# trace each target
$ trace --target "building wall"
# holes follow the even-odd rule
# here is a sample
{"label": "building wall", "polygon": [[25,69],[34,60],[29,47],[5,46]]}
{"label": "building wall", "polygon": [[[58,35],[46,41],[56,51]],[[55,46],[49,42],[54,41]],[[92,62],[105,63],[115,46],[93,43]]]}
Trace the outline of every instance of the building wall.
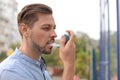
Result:
{"label": "building wall", "polygon": [[18,5],[16,1],[14,0],[0,0],[0,52],[4,50],[8,50],[9,49],[9,45],[12,45],[10,44],[16,43],[20,41],[20,36],[18,31],[17,20],[17,7]]}

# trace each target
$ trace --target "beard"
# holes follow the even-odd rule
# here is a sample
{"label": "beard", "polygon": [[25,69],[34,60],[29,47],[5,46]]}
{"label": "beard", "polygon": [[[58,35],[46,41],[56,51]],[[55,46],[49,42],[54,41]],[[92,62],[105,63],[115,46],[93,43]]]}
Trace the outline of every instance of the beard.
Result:
{"label": "beard", "polygon": [[30,40],[32,47],[33,50],[41,55],[42,54],[50,54],[50,51],[49,53],[46,49],[45,51],[45,48],[36,43],[33,39],[31,35]]}

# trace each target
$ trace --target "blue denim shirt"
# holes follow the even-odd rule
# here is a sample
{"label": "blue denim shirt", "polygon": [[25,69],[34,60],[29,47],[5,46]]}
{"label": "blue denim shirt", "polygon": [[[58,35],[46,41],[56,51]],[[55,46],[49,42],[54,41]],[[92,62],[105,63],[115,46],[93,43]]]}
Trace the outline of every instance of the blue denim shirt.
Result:
{"label": "blue denim shirt", "polygon": [[14,53],[3,61],[3,62],[0,63],[0,80],[51,80],[51,79],[48,73],[45,68],[45,65],[42,59],[42,58],[39,60],[34,60],[28,57],[23,54],[17,49],[16,49]]}

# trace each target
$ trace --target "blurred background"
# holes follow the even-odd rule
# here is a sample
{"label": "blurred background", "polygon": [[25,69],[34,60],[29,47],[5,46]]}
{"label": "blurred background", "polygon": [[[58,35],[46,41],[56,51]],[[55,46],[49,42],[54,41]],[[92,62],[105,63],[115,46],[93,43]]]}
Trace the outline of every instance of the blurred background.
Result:
{"label": "blurred background", "polygon": [[[33,3],[43,3],[48,5],[53,9],[53,13],[57,27],[56,32],[59,35],[56,39],[56,43],[59,43],[59,40],[62,34],[68,29],[72,29],[75,33],[75,41],[74,39],[76,46],[76,55],[75,72],[75,76],[77,76],[82,80],[117,80],[118,77],[119,79],[118,66],[119,68],[117,61],[119,61],[119,57],[117,57],[119,46],[117,46],[118,41],[119,43],[119,39],[117,40],[118,36],[117,38],[117,32],[119,37],[119,32],[117,26],[117,5],[120,3],[113,0],[53,0],[55,1],[49,0],[0,0],[0,62],[4,60],[4,59],[12,54],[16,47],[20,45],[21,38],[18,31],[17,20],[17,15],[18,13],[25,5]],[[47,68],[49,72],[53,79],[54,80],[60,80],[62,75],[63,67],[63,65],[59,57],[57,48],[53,48],[52,54],[48,56],[47,55],[43,55],[45,58],[47,64]]]}

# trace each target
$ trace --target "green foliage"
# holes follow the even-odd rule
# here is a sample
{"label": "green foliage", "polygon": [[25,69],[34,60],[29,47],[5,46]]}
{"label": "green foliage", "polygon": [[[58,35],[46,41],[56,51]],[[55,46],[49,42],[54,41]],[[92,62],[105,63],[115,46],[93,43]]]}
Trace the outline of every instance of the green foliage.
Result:
{"label": "green foliage", "polygon": [[0,55],[0,62],[1,62],[6,58],[7,58],[6,52],[1,52]]}
{"label": "green foliage", "polygon": [[8,47],[14,50],[17,49],[15,48],[20,46],[20,43],[14,43],[16,44],[12,44]]}
{"label": "green foliage", "polygon": [[111,57],[111,76],[117,75],[117,60],[116,56],[117,58],[116,49],[116,35],[115,31],[112,35],[111,33],[111,40],[110,38],[111,48],[111,55],[110,53]]}
{"label": "green foliage", "polygon": [[75,66],[76,72],[75,72],[79,77],[84,78],[88,76],[89,74],[89,67],[88,69],[90,62],[89,58],[90,59],[89,53],[88,55],[87,53],[80,51],[82,52],[77,53],[76,57],[76,61]]}
{"label": "green foliage", "polygon": [[48,66],[60,66],[61,65],[60,61],[61,62],[59,58],[59,56],[58,49],[56,48],[52,51],[52,53],[47,55],[45,54],[46,55],[43,54],[44,59],[45,59],[47,67]]}
{"label": "green foliage", "polygon": [[[2,62],[5,58],[9,57],[7,55],[7,51],[4,51],[0,53],[0,62]],[[15,48],[19,46],[21,44],[18,43],[10,45],[10,47],[8,48],[15,50]]]}
{"label": "green foliage", "polygon": [[88,78],[90,75],[89,71],[90,71],[91,56],[90,55],[91,51],[90,50],[92,46],[90,42],[91,41],[87,39],[87,41],[85,36],[84,36],[82,37],[77,37],[75,38],[76,50],[76,55],[75,70],[76,70],[75,73],[76,74],[81,78]]}

